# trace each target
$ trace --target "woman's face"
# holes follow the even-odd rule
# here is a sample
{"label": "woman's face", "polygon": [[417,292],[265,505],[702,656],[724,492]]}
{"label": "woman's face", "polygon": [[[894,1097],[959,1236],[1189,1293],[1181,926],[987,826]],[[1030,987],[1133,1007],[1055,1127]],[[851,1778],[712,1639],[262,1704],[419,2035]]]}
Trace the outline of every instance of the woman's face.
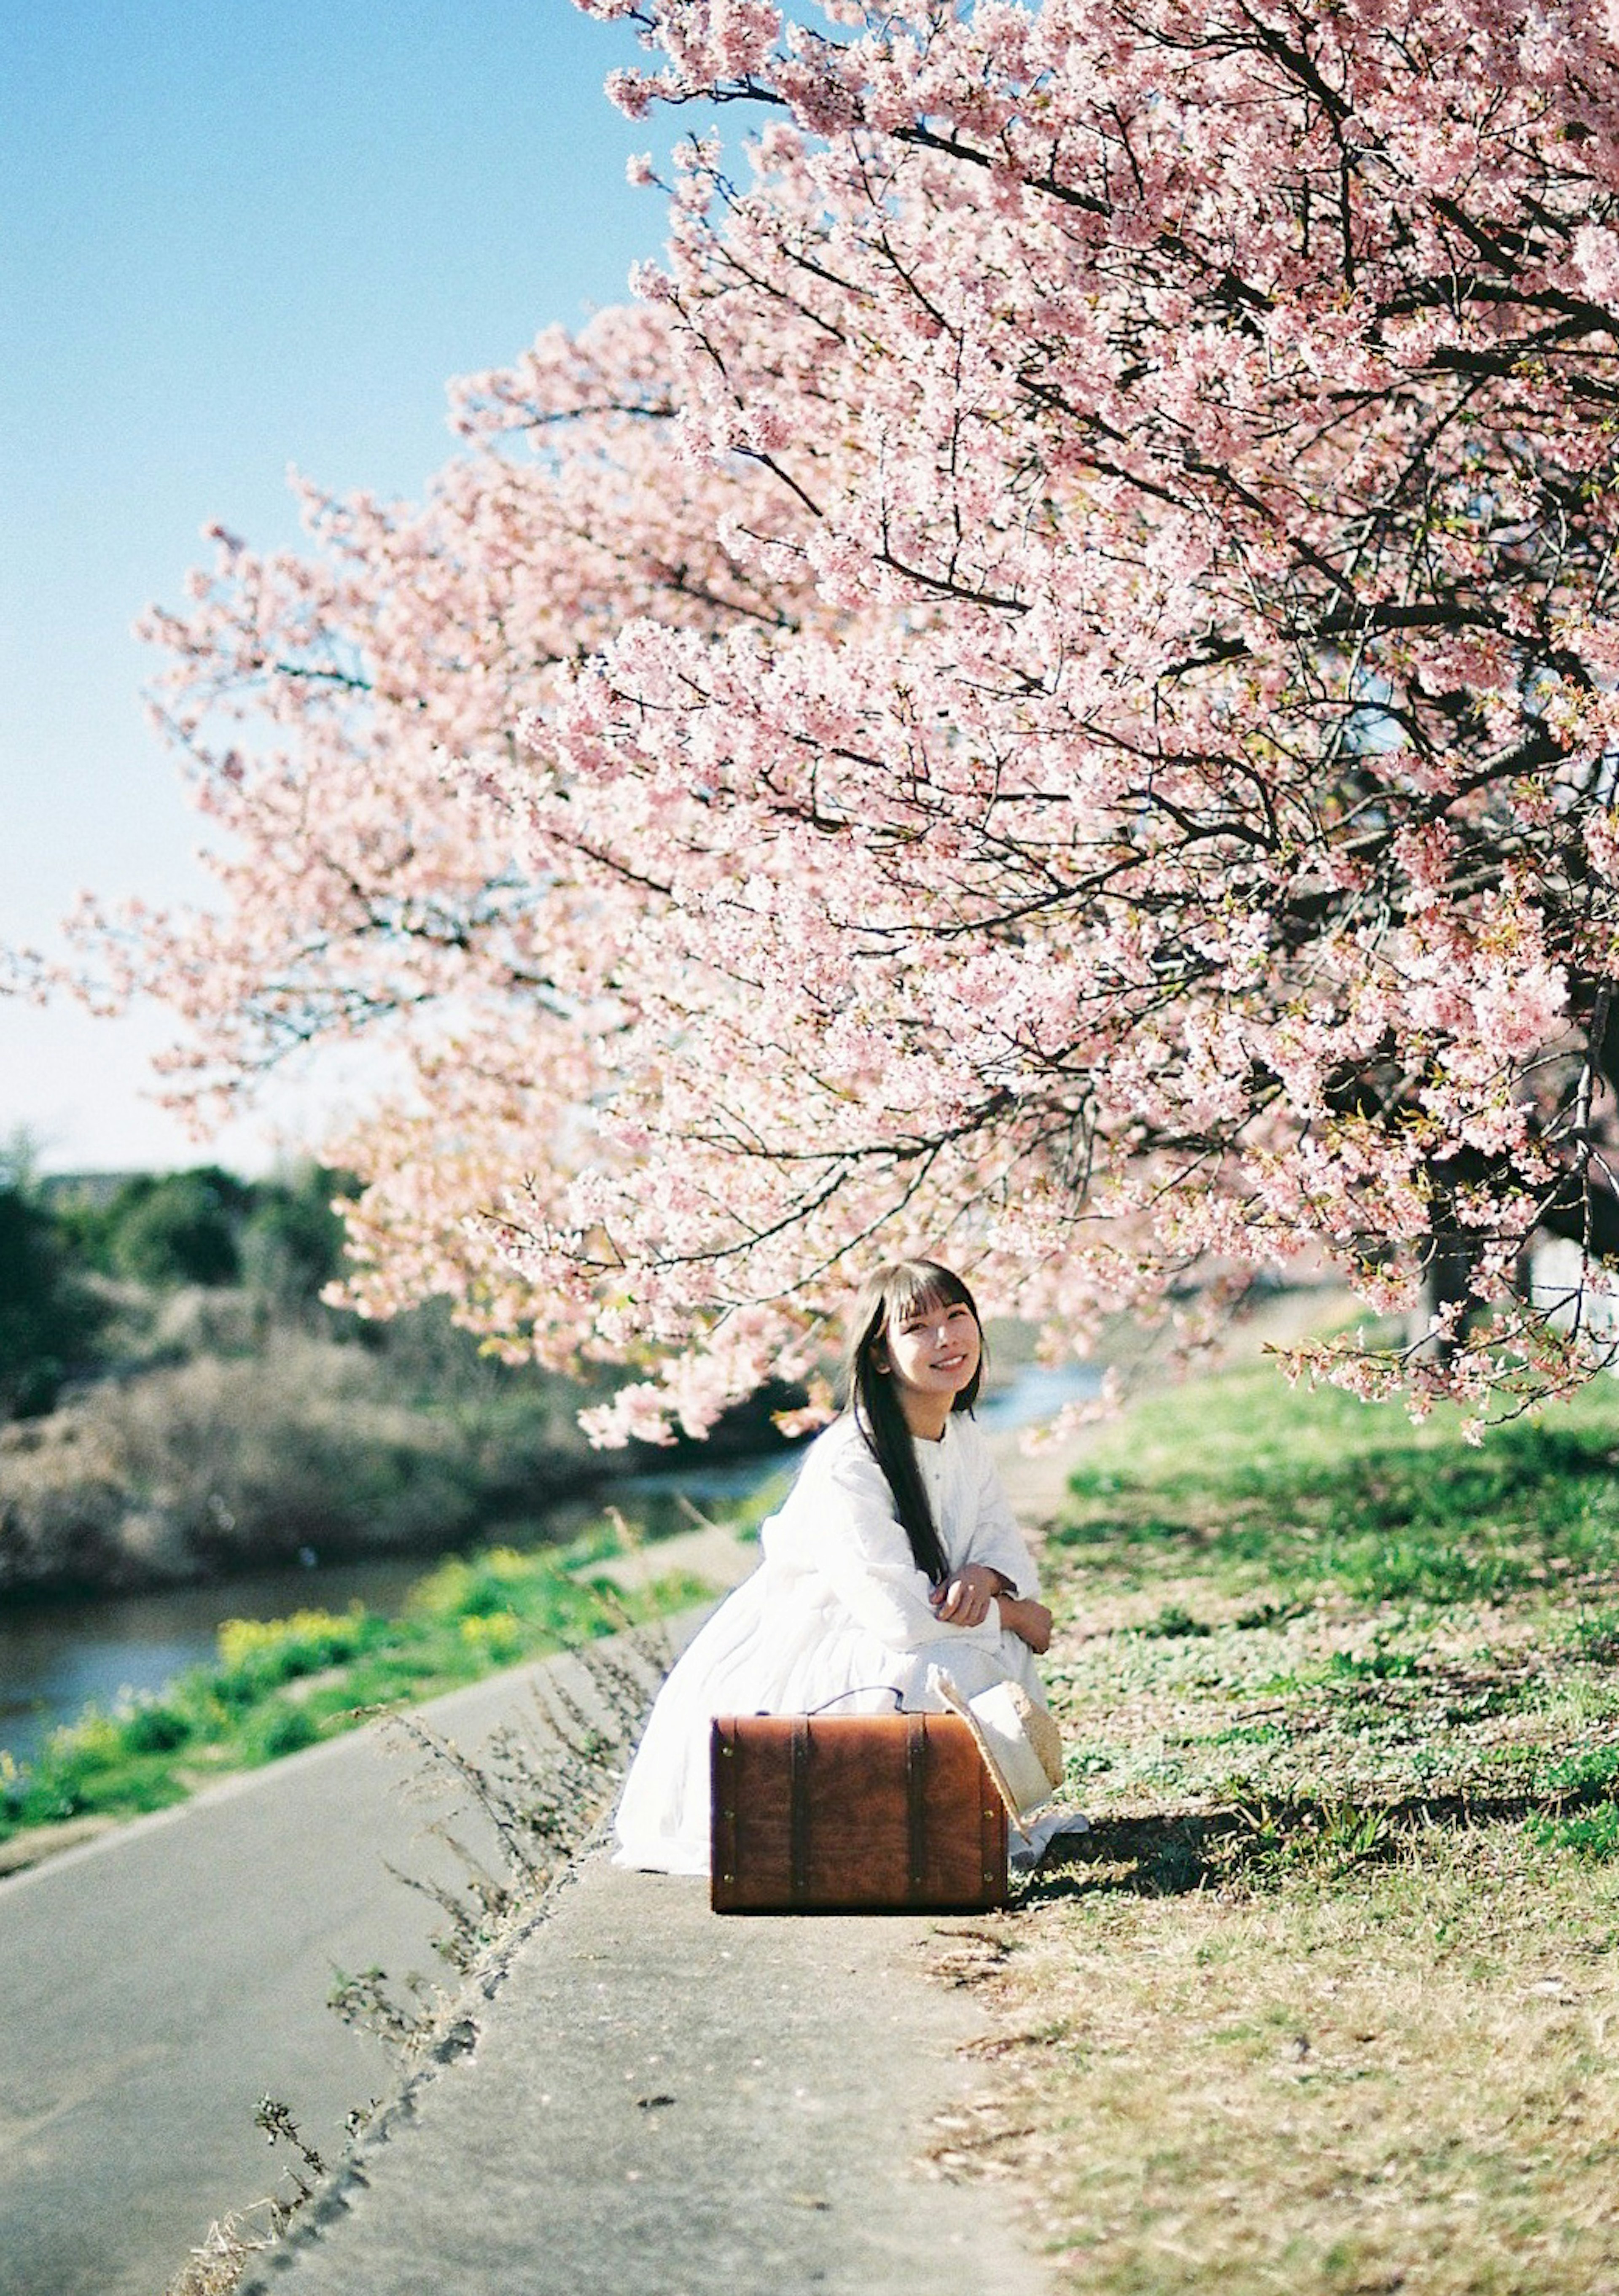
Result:
{"label": "woman's face", "polygon": [[951,1398],[969,1384],[978,1366],[981,1345],[977,1323],[965,1302],[920,1301],[888,1322],[877,1345],[876,1362],[886,1362],[901,1387],[928,1397]]}

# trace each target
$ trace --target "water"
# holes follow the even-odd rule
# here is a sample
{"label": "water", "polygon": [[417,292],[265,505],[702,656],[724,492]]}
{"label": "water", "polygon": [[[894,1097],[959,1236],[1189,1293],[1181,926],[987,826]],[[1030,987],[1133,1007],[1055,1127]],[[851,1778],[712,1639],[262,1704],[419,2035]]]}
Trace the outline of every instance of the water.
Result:
{"label": "water", "polygon": [[0,1611],[0,1744],[20,1761],[32,1758],[53,1726],[78,1718],[88,1703],[107,1710],[126,1693],[159,1693],[177,1673],[214,1658],[217,1628],[227,1618],[276,1619],[300,1608],[343,1609],[354,1600],[384,1614],[397,1608],[429,1564],[417,1558],[276,1570],[216,1584],[157,1593],[21,1605]]}
{"label": "water", "polygon": [[[216,1658],[217,1628],[229,1619],[275,1620],[304,1608],[340,1611],[355,1602],[383,1616],[397,1613],[410,1590],[433,1567],[435,1557],[420,1554],[345,1563],[282,1567],[217,1583],[147,1594],[0,1606],[0,1745],[19,1760],[29,1760],[58,1724],[78,1719],[88,1704],[107,1711],[129,1697],[159,1693],[177,1673]],[[683,1500],[702,1510],[742,1497],[790,1464],[790,1453],[746,1460],[717,1462],[613,1480],[595,1497],[569,1499],[518,1522],[490,1526],[475,1545],[531,1546],[564,1542],[601,1517],[607,1505],[618,1506],[650,1540],[692,1527]]]}
{"label": "water", "polygon": [[[384,1616],[394,1613],[432,1562],[418,1556],[281,1570],[162,1593],[0,1607],[0,1745],[21,1761],[35,1755],[53,1727],[78,1718],[90,1703],[106,1711],[126,1696],[156,1693],[184,1669],[213,1660],[218,1627],[228,1618],[278,1619],[303,1607],[340,1611],[355,1601]],[[771,1479],[790,1472],[791,1454],[704,1464],[615,1480],[596,1499],[571,1501],[518,1525],[493,1529],[480,1543],[530,1546],[570,1538],[609,1504],[620,1506],[652,1539],[691,1527],[683,1500],[700,1509],[747,1496]],[[977,1415],[986,1427],[1004,1431],[1047,1417],[1071,1398],[1095,1392],[1100,1376],[1093,1366],[1077,1364],[1054,1370],[1026,1365],[981,1403]]]}
{"label": "water", "polygon": [[975,1413],[979,1422],[992,1431],[1018,1430],[1051,1417],[1070,1401],[1091,1398],[1100,1391],[1103,1367],[1092,1363],[1073,1361],[1055,1367],[1032,1364],[1022,1366],[1005,1385],[985,1395]]}

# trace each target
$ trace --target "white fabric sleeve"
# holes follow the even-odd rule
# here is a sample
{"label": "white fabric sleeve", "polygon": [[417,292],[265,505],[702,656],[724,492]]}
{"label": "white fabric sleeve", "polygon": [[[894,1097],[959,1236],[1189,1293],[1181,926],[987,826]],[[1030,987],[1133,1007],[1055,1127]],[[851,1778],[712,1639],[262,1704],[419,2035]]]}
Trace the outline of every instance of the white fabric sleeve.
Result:
{"label": "white fabric sleeve", "polygon": [[886,1477],[863,1445],[849,1444],[831,1465],[822,1492],[825,1504],[816,1527],[815,1563],[842,1604],[858,1622],[891,1649],[908,1652],[944,1639],[997,1647],[1002,1630],[997,1608],[992,1603],[987,1617],[973,1628],[943,1623],[931,1608],[928,1576],[915,1564],[905,1531],[895,1513]]}
{"label": "white fabric sleeve", "polygon": [[1003,1574],[1010,1582],[1018,1597],[1038,1600],[1039,1582],[1036,1569],[986,1444],[979,1442],[979,1480],[976,1521],[968,1543],[965,1561],[981,1563]]}

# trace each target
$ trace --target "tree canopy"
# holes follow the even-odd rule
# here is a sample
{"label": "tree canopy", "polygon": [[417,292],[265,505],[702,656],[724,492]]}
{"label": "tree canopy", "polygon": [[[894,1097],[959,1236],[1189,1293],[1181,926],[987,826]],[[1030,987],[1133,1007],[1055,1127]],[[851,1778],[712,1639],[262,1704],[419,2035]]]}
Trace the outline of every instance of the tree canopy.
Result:
{"label": "tree canopy", "polygon": [[[1619,1246],[1613,1176],[1616,897],[1615,524],[1619,397],[1619,49],[1599,12],[1470,0],[1233,0],[1191,14],[1167,0],[871,7],[838,0],[811,25],[751,0],[584,0],[642,29],[650,66],[614,83],[623,105],[739,106],[753,131],[740,159],[707,134],[681,151],[666,262],[637,277],[641,303],[458,390],[465,448],[417,510],[310,496],[312,549],[262,560],[226,536],[188,611],[152,618],[173,658],[162,706],[233,847],[215,920],[134,920],[116,946],[192,1023],[181,1082],[233,1094],[290,1044],[386,1025],[409,1062],[401,1090],[331,1152],[361,1175],[354,1298],[376,1313],[437,1290],[516,1350],[649,1359],[598,1433],[702,1424],[770,1365],[799,1374],[860,1262],[919,1242],[970,1266],[998,1300],[1069,1334],[1313,1255],[1385,1311],[1430,1303],[1433,1328],[1405,1351],[1321,1345],[1299,1360],[1358,1390],[1521,1403],[1586,1378],[1608,1346],[1590,1301]],[[1554,1318],[1515,1279],[1541,1231],[1574,1239],[1586,1271]]]}
{"label": "tree canopy", "polygon": [[0,1421],[46,1412],[53,1407],[66,1377],[86,1365],[101,1317],[97,1303],[82,1283],[48,1211],[35,1198],[25,1178],[7,1172],[0,1161]]}

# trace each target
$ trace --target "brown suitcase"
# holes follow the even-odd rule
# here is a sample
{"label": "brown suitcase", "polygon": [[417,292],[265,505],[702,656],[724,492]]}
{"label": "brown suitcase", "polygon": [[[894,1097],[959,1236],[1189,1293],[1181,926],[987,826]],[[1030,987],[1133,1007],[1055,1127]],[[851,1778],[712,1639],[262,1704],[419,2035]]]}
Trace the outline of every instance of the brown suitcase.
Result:
{"label": "brown suitcase", "polygon": [[966,1722],[953,1715],[896,1714],[868,1717],[740,1716],[717,1718],[712,1724],[712,1906],[716,1912],[814,1910],[985,1909],[1008,1901],[1006,1812]]}

